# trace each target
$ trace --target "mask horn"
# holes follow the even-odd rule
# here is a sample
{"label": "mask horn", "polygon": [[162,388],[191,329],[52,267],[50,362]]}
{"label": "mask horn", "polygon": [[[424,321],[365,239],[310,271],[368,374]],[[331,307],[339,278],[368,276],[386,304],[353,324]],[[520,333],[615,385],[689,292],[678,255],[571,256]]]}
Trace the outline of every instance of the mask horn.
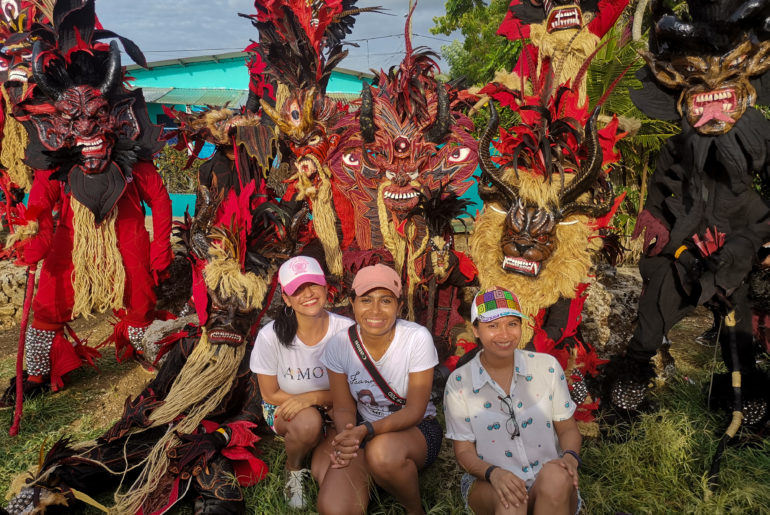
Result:
{"label": "mask horn", "polygon": [[371,88],[368,84],[364,84],[362,92],[362,101],[359,118],[359,121],[363,138],[366,143],[370,143],[374,141],[375,137],[375,128],[373,116],[374,116],[373,111],[374,109]]}
{"label": "mask horn", "polygon": [[120,53],[117,42],[113,40],[110,44],[109,57],[107,64],[107,71],[103,82],[100,86],[99,89],[102,95],[109,95],[117,86],[121,77],[121,70]]}
{"label": "mask horn", "polygon": [[[42,41],[36,41],[33,46],[31,66],[33,77],[37,87],[48,97],[54,100],[58,100],[65,89],[58,85],[47,75],[43,69],[42,46]],[[66,71],[62,70],[64,73],[66,76]]]}
{"label": "mask horn", "polygon": [[437,94],[437,114],[434,122],[427,131],[426,140],[433,143],[441,143],[445,137],[449,132],[450,123],[451,119],[449,98],[445,84],[439,83]]}

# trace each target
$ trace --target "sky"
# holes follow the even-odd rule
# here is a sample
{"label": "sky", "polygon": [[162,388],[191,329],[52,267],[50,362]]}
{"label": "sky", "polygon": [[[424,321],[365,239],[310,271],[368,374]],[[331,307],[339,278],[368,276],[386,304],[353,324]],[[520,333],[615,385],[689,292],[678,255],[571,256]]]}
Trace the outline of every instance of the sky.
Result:
{"label": "sky", "polygon": [[[184,57],[240,51],[248,45],[250,39],[258,40],[258,35],[249,20],[239,17],[237,13],[251,14],[255,12],[253,0],[187,0],[183,2],[156,0],[96,0],[96,11],[104,27],[136,42],[143,51],[148,62]],[[410,0],[358,0],[357,7],[383,6],[388,14],[361,13],[347,41],[358,43],[359,48],[349,47],[349,56],[341,63],[341,67],[359,71],[382,68],[386,69],[402,60],[405,46],[404,37],[404,26]],[[444,0],[420,0],[412,20],[413,46],[427,46],[439,53],[441,46],[449,43],[456,36],[432,35],[433,18],[444,14]],[[443,72],[449,69],[444,61],[439,62]]]}

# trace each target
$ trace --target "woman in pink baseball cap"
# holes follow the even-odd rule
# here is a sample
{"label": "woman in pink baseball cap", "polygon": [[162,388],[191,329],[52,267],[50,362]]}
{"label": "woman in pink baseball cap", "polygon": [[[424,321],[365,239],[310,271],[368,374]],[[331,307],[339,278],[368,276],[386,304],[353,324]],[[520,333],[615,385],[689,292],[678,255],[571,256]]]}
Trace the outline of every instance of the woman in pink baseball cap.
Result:
{"label": "woman in pink baseball cap", "polygon": [[345,506],[345,513],[365,513],[369,502],[370,479],[393,495],[405,508],[408,514],[424,514],[419,491],[418,471],[435,461],[442,439],[442,430],[435,418],[436,408],[430,400],[434,367],[439,362],[430,332],[418,324],[397,318],[402,306],[400,277],[394,270],[381,264],[362,268],[355,277],[352,286],[352,306],[357,324],[333,336],[327,345],[322,361],[327,366],[334,407],[334,422],[337,434],[332,441],[331,466],[322,482],[318,497],[318,513],[338,513],[341,506]]}
{"label": "woman in pink baseball cap", "polygon": [[324,272],[317,260],[306,256],[296,256],[286,261],[280,268],[278,273],[284,307],[277,318],[263,327],[258,334],[251,356],[250,364],[252,371],[256,373],[263,400],[263,415],[275,433],[283,437],[286,450],[287,481],[284,493],[289,507],[302,510],[307,506],[302,487],[309,471],[304,467],[307,456],[312,453],[311,470],[319,483],[329,465],[329,442],[324,443],[326,411],[333,405],[326,368],[320,361],[328,340],[336,333],[353,324],[351,319],[326,311],[325,306],[328,291]]}

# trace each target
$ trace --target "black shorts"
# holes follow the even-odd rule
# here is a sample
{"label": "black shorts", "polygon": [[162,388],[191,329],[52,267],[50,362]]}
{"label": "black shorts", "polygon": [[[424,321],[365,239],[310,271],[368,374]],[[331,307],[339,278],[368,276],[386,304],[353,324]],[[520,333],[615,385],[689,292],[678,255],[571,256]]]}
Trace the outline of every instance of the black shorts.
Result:
{"label": "black shorts", "polygon": [[427,447],[426,458],[424,466],[426,467],[432,464],[436,459],[440,451],[443,438],[443,429],[438,421],[435,417],[427,417],[420,422],[417,426],[425,438]]}
{"label": "black shorts", "polygon": [[[432,464],[436,459],[439,453],[443,439],[443,429],[438,421],[434,416],[425,418],[416,426],[423,435],[426,441],[426,445],[427,449],[425,462],[423,466],[426,467]],[[357,415],[357,423],[360,424],[364,421],[359,412]],[[360,448],[365,448],[367,442],[365,441],[360,443]]]}

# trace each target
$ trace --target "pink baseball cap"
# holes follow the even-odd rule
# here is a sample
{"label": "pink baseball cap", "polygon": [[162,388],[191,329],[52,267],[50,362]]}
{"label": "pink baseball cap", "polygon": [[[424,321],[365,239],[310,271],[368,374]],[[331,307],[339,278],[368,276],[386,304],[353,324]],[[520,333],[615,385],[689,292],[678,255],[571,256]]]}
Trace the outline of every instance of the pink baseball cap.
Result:
{"label": "pink baseball cap", "polygon": [[384,288],[390,290],[396,297],[400,297],[402,289],[401,279],[394,269],[382,264],[371,265],[360,269],[353,280],[352,287],[358,297],[374,289],[379,288]]}
{"label": "pink baseball cap", "polygon": [[323,285],[327,284],[323,270],[317,260],[311,257],[305,256],[295,256],[283,263],[279,269],[279,282],[283,292],[289,295],[293,295],[302,284],[309,283]]}

